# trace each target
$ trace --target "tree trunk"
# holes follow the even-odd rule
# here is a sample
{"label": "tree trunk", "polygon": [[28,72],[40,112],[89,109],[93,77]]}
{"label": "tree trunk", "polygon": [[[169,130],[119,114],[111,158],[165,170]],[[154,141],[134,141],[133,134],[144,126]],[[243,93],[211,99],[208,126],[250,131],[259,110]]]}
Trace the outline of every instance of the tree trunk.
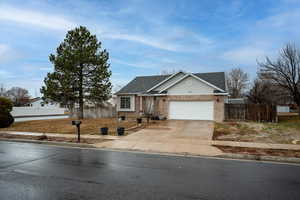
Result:
{"label": "tree trunk", "polygon": [[300,95],[299,96],[297,92],[294,96],[294,100],[296,104],[298,107],[298,116],[300,116],[300,97],[299,99]]}
{"label": "tree trunk", "polygon": [[83,119],[84,117],[84,113],[83,109],[84,105],[83,96],[83,68],[81,64],[80,68],[79,79],[79,119]]}

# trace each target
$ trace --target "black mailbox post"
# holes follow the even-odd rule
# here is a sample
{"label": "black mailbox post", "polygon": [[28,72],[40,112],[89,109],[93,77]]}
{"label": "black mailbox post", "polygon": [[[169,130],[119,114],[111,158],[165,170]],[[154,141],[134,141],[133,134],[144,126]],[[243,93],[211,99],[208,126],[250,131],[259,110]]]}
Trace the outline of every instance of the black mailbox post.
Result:
{"label": "black mailbox post", "polygon": [[72,125],[73,125],[77,127],[77,134],[78,138],[77,136],[77,142],[80,143],[80,124],[83,123],[79,120],[74,120],[72,121]]}

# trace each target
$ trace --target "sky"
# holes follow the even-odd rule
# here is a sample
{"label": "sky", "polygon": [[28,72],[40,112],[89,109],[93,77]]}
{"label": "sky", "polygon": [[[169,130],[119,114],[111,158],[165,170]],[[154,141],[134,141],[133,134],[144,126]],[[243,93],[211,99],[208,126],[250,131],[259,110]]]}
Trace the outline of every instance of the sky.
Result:
{"label": "sky", "polygon": [[183,70],[189,72],[212,72],[223,71],[227,72],[234,67],[239,67],[248,72],[253,80],[258,69],[257,61],[263,61],[267,55],[274,60],[282,47],[288,43],[293,43],[300,48],[300,0],[163,0],[23,0],[0,0],[0,84],[7,88],[14,86],[22,87],[28,89],[32,97],[40,96],[39,90],[47,73],[53,71],[53,66],[49,60],[49,55],[55,52],[57,47],[63,40],[68,30],[72,29],[81,25],[87,27],[102,43],[102,48],[109,52],[112,75],[111,80],[114,86],[124,85],[136,76],[157,75],[164,71]]}

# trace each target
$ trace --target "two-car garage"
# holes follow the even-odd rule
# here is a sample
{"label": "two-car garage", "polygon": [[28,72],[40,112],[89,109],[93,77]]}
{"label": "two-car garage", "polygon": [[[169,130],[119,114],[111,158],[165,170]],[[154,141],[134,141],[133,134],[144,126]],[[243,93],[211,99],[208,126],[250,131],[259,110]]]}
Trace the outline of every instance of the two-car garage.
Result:
{"label": "two-car garage", "polygon": [[214,120],[214,102],[212,101],[170,101],[169,104],[169,119],[184,120]]}

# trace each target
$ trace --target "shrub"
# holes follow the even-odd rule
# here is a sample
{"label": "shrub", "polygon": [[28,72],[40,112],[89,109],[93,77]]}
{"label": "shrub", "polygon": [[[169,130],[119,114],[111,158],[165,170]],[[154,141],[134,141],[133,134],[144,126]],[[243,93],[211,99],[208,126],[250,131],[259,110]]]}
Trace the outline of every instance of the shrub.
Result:
{"label": "shrub", "polygon": [[10,126],[14,121],[14,119],[12,115],[8,112],[0,112],[0,128],[5,128]]}
{"label": "shrub", "polygon": [[0,97],[0,112],[3,113],[7,113],[11,112],[13,107],[13,102],[12,104],[11,100],[8,99],[3,97]]}

